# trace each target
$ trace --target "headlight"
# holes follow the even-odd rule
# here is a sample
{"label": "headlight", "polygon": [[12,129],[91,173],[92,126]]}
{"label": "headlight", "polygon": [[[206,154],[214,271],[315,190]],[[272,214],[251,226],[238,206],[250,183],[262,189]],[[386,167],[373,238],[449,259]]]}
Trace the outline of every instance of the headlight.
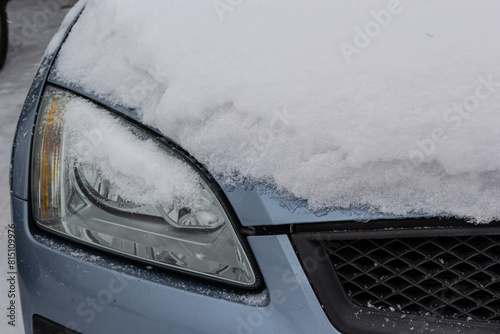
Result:
{"label": "headlight", "polygon": [[232,221],[204,172],[178,150],[158,139],[133,123],[68,92],[50,86],[44,94],[40,107],[35,136],[32,172],[33,210],[37,224],[47,230],[78,241],[160,266],[244,287],[255,287],[258,283],[254,269]]}

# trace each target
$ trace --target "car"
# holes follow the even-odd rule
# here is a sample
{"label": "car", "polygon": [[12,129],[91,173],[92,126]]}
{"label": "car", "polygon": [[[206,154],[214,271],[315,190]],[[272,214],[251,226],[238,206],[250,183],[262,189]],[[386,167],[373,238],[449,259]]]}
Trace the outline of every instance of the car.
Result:
{"label": "car", "polygon": [[8,29],[7,22],[6,5],[7,1],[3,0],[1,0],[0,3],[0,70],[1,70],[5,62],[6,57],[7,53],[8,43]]}
{"label": "car", "polygon": [[[495,149],[482,151],[493,144],[498,122],[475,117],[480,105],[486,119],[498,101],[496,72],[478,75],[464,65],[472,53],[460,43],[466,36],[454,33],[477,15],[458,16],[462,9],[480,5],[464,1],[448,2],[449,6],[392,1],[362,6],[358,2],[320,1],[316,4],[294,1],[159,1],[149,4],[108,0],[79,2],[72,8],[46,52],[23,107],[13,145],[10,184],[17,267],[17,274],[8,279],[18,280],[25,333],[246,333],[498,333],[500,329],[500,239],[497,196],[498,174]],[[492,9],[482,12],[473,29],[496,31],[498,6],[483,2]],[[484,67],[497,57],[497,49],[479,49]],[[325,114],[319,100],[347,109],[345,113]],[[400,39],[404,14],[415,38]],[[330,37],[344,33],[354,39],[330,44]],[[479,124],[481,132],[471,137],[468,119]],[[428,118],[435,113],[451,104],[443,119]],[[369,20],[360,28],[352,23],[360,14]],[[447,20],[415,20],[429,17],[430,13],[446,16]],[[411,111],[403,114],[378,113],[403,107]],[[333,73],[342,79],[334,83],[320,79]],[[468,160],[449,156],[454,152],[474,155]],[[414,51],[419,49],[429,63],[421,63]],[[328,40],[326,50],[318,43],[320,34]],[[398,61],[379,62],[389,57],[394,50]],[[450,108],[459,97],[464,107]],[[460,51],[468,56],[453,63]],[[393,49],[381,47],[383,38]],[[331,65],[316,69],[317,62]],[[410,81],[422,75],[424,82]],[[450,54],[442,45],[452,45]],[[494,47],[474,40],[473,44]]]}

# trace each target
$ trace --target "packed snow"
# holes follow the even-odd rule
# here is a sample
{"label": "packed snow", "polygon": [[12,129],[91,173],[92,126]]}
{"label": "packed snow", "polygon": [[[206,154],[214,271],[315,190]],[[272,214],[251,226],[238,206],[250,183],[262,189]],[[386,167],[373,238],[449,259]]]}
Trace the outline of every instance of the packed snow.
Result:
{"label": "packed snow", "polygon": [[[76,160],[80,164],[91,166],[100,172],[103,178],[107,180],[117,188],[117,192],[123,200],[130,201],[136,204],[146,204],[155,205],[169,203],[181,198],[187,201],[192,198],[196,198],[200,191],[199,178],[192,168],[178,158],[161,149],[153,139],[146,137],[142,138],[131,131],[123,121],[91,103],[79,98],[69,100],[66,104],[64,118],[65,123],[66,145],[69,149],[69,158]],[[81,138],[92,138],[92,141],[86,141]],[[123,146],[127,149],[116,149]]]}
{"label": "packed snow", "polygon": [[90,1],[59,54],[58,79],[77,84],[112,102],[137,109],[146,123],[156,127],[180,144],[216,174],[222,175],[232,182],[244,179],[271,184],[283,192],[307,200],[310,209],[363,207],[376,211],[398,214],[420,212],[468,217],[479,223],[500,218],[500,46],[496,33],[500,28],[500,2],[493,0],[398,1],[260,0],[231,2],[219,1],[151,1],[147,7],[136,1]]}

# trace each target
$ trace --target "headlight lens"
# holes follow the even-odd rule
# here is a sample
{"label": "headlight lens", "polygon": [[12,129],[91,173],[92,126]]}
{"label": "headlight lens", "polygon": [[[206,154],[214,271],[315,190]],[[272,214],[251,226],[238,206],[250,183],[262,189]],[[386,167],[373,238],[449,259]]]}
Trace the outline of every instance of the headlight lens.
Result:
{"label": "headlight lens", "polygon": [[[232,221],[217,196],[205,174],[179,151],[159,140],[131,122],[70,93],[50,86],[43,95],[36,127],[32,172],[33,200],[33,210],[38,226],[72,239],[161,266],[244,287],[255,287],[258,283],[254,269]],[[84,138],[81,131],[91,131],[96,129],[85,129],[86,121],[93,118],[94,124],[100,124],[99,116],[113,125],[114,130],[101,137],[101,142],[91,143]],[[151,173],[159,171],[150,166],[159,166],[163,173],[157,177],[158,184],[151,184]],[[141,163],[141,148],[150,153],[145,155],[142,167],[138,169],[127,166]],[[121,160],[116,158],[114,153],[107,156],[104,146],[108,147],[108,153],[114,150],[122,152]],[[123,151],[133,162],[123,163]],[[162,193],[162,187],[170,191]]]}

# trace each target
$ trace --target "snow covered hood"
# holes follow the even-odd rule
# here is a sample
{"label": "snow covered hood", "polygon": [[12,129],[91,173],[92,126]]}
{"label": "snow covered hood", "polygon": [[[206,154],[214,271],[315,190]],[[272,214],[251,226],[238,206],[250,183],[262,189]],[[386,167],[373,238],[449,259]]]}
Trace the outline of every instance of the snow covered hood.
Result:
{"label": "snow covered hood", "polygon": [[157,128],[182,146],[227,184],[235,184],[243,180],[270,184],[284,195],[304,199],[311,210],[364,208],[369,211],[397,215],[417,213],[463,217],[481,222],[500,219],[500,45],[496,32],[500,30],[500,2],[493,0],[398,1],[304,0],[188,0],[148,1],[147,6],[138,1],[90,0],[62,48],[56,64],[55,76],[59,81],[79,86],[90,93],[118,105],[136,109],[144,123]]}

